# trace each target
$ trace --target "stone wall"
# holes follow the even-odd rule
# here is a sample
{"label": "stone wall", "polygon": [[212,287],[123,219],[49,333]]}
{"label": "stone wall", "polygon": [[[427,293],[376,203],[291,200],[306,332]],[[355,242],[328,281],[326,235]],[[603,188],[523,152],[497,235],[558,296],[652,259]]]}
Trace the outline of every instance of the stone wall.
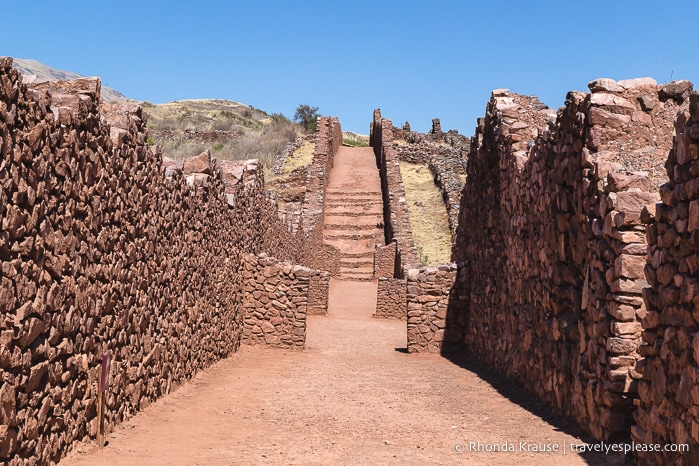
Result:
{"label": "stone wall", "polygon": [[12,464],[58,462],[73,442],[94,437],[96,430],[97,373],[103,351],[111,350],[113,358],[106,402],[107,431],[210,364],[231,354],[238,347],[243,324],[240,250],[255,253],[265,251],[297,263],[310,256],[305,236],[293,236],[280,223],[273,204],[265,200],[261,167],[254,161],[215,166],[206,153],[180,166],[164,166],[160,151],[146,145],[146,116],[138,105],[100,105],[100,80],[83,79],[67,83],[50,83],[27,88],[7,58],[0,59],[0,378],[0,458]]}
{"label": "stone wall", "polygon": [[617,82],[605,78],[590,83],[591,93],[570,92],[564,108],[555,113],[535,99],[495,90],[472,141],[453,257],[459,266],[455,287],[461,299],[451,307],[446,324],[460,333],[459,340],[473,358],[505,372],[558,411],[574,419],[600,440],[628,433],[640,375],[636,369],[641,338],[641,319],[647,314],[640,293],[647,284],[642,274],[646,247],[640,211],[657,200],[657,186],[664,181],[662,167],[672,141],[672,121],[679,105],[649,78]]}
{"label": "stone wall", "polygon": [[306,191],[303,208],[303,228],[308,233],[314,230],[316,225],[323,225],[323,209],[327,185],[329,181],[329,175],[334,163],[334,157],[342,143],[342,132],[338,119],[333,117],[320,117],[317,122],[316,141],[313,162],[308,168],[306,186]]}
{"label": "stone wall", "polygon": [[313,270],[310,280],[308,295],[308,315],[327,315],[328,307],[329,285],[332,273],[325,271],[321,271]]}
{"label": "stone wall", "polygon": [[396,265],[397,243],[394,241],[384,246],[380,246],[375,249],[374,256],[374,278],[384,277],[391,278],[396,276]]}
{"label": "stone wall", "polygon": [[313,161],[307,170],[306,187],[303,205],[302,218],[302,228],[308,237],[304,243],[304,251],[302,255],[302,260],[295,261],[309,267],[328,271],[334,274],[339,273],[339,264],[340,258],[339,251],[336,247],[324,243],[322,226],[324,222],[323,215],[326,191],[334,161],[334,157],[342,143],[342,131],[338,119],[333,117],[319,117],[317,124],[315,147]]}
{"label": "stone wall", "polygon": [[[657,205],[654,217],[647,215],[648,262],[645,266],[645,272],[650,288],[644,289],[644,300],[647,311],[643,319],[643,344],[639,350],[644,359],[638,363],[638,371],[644,375],[639,383],[639,399],[636,414],[637,425],[632,428],[632,437],[635,442],[650,444],[689,444],[692,451],[682,454],[661,452],[657,455],[638,455],[644,464],[699,464],[699,323],[699,197],[699,95],[694,93],[678,114],[674,146],[666,165],[670,181],[661,187],[662,202]],[[686,89],[679,88],[676,93],[682,97]]]}
{"label": "stone wall", "polygon": [[[314,310],[327,309],[329,274],[325,272],[311,269],[286,262],[281,262],[263,253],[259,255],[244,254],[241,272],[244,295],[243,299],[244,319],[242,334],[242,342],[249,345],[264,344],[279,347],[303,348],[305,343],[306,329],[306,319],[309,309],[309,301],[313,301]],[[312,285],[318,287],[312,291]]]}
{"label": "stone wall", "polygon": [[461,160],[456,160],[449,158],[436,156],[431,157],[427,165],[434,178],[435,184],[439,189],[446,207],[450,229],[453,239],[456,235],[460,208],[461,193],[464,183],[455,168],[461,166]]}
{"label": "stone wall", "polygon": [[453,345],[459,343],[460,332],[452,330],[453,322],[447,320],[449,310],[459,301],[456,288],[453,286],[457,270],[455,265],[445,265],[436,267],[427,267],[409,270],[407,277],[407,348],[410,353],[423,352],[439,353],[443,350],[451,350]]}
{"label": "stone wall", "polygon": [[376,312],[373,317],[384,318],[388,318],[402,320],[407,320],[406,280],[397,278],[383,278],[378,278],[377,299]]}
{"label": "stone wall", "polygon": [[289,142],[284,148],[281,153],[277,154],[276,160],[274,165],[271,170],[274,174],[280,175],[284,172],[284,168],[287,157],[302,146],[304,138],[302,137],[297,137],[293,142]]}
{"label": "stone wall", "polygon": [[370,144],[373,148],[377,159],[381,180],[384,209],[384,221],[385,241],[386,245],[395,240],[397,243],[397,258],[398,264],[396,277],[401,278],[407,270],[418,267],[417,251],[412,235],[399,164],[399,159],[393,143],[393,127],[390,120],[382,118],[378,108],[374,113],[370,136]]}

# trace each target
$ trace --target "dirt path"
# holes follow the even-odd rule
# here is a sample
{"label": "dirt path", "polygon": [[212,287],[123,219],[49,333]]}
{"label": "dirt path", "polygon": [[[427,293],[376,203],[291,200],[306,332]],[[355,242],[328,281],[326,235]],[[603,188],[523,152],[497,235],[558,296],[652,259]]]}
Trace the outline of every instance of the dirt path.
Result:
{"label": "dirt path", "polygon": [[[234,357],[218,363],[109,434],[109,445],[100,451],[89,445],[79,446],[62,464],[114,466],[118,465],[305,464],[529,464],[546,465],[585,464],[589,461],[607,465],[611,457],[584,458],[573,454],[519,452],[511,453],[469,452],[469,442],[496,443],[510,442],[517,450],[521,441],[561,445],[578,441],[562,421],[543,419],[538,413],[541,407],[519,393],[518,387],[460,367],[437,355],[405,355],[405,323],[372,319],[375,285],[371,282],[344,282],[332,280],[329,317],[309,317],[308,349],[303,352],[244,347]],[[455,445],[464,445],[464,452],[455,451]]]}

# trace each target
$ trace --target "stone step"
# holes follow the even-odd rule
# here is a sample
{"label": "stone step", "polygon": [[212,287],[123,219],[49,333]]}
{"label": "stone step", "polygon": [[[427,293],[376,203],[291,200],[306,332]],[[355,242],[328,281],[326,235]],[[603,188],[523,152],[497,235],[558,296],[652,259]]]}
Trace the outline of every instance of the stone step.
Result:
{"label": "stone step", "polygon": [[376,235],[382,231],[380,230],[373,229],[377,231],[365,230],[352,231],[338,230],[326,230],[322,237],[328,240],[341,239],[349,239],[355,241],[361,241],[367,239],[372,239],[376,238]]}
{"label": "stone step", "polygon": [[349,209],[346,207],[342,208],[336,208],[337,210],[326,209],[325,214],[328,215],[339,215],[347,217],[360,216],[372,217],[378,220],[377,221],[383,221],[383,211],[374,208],[370,210],[356,209]]}
{"label": "stone step", "polygon": [[347,269],[370,269],[373,271],[374,264],[373,261],[359,260],[353,261],[349,261],[341,257],[339,264],[340,266],[340,270]]}
{"label": "stone step", "polygon": [[369,204],[377,204],[382,203],[381,198],[367,198],[359,197],[355,198],[349,197],[335,197],[327,198],[326,196],[325,202],[328,204],[346,204],[350,203],[355,204],[360,204],[364,203]]}
{"label": "stone step", "polygon": [[371,259],[371,260],[373,264],[374,253],[373,249],[372,251],[357,253],[352,253],[348,252],[344,253],[341,254],[341,259],[355,259],[364,258]]}
{"label": "stone step", "polygon": [[346,240],[324,240],[324,243],[339,248],[342,256],[346,256],[348,254],[364,254],[368,252],[373,253],[376,246],[377,242],[372,240],[368,240],[361,242],[356,242],[348,244]]}
{"label": "stone step", "polygon": [[352,217],[340,215],[336,215],[326,214],[324,220],[324,225],[361,225],[372,226],[376,227],[376,225],[384,223],[382,218],[377,220],[377,217],[367,216],[362,216]]}
{"label": "stone step", "polygon": [[325,212],[326,217],[331,216],[355,217],[367,217],[372,216],[379,217],[382,221],[383,217],[383,212],[378,213],[374,212],[352,212],[343,211],[339,212]]}
{"label": "stone step", "polygon": [[326,230],[338,230],[347,232],[352,231],[365,231],[369,230],[382,231],[382,229],[378,227],[376,223],[357,224],[349,222],[345,224],[333,224],[325,223],[323,227]]}
{"label": "stone step", "polygon": [[328,202],[325,204],[325,208],[337,209],[339,208],[351,210],[355,210],[364,211],[369,209],[373,209],[383,211],[383,205],[380,203],[374,203],[358,202],[354,203],[352,202],[334,203]]}
{"label": "stone step", "polygon": [[358,274],[346,273],[341,273],[338,278],[342,280],[363,281],[372,281],[373,279],[373,274],[371,275]]}
{"label": "stone step", "polygon": [[382,198],[382,192],[377,192],[371,191],[373,192],[361,191],[347,191],[340,189],[327,188],[329,189],[326,192],[326,196],[336,196],[371,197],[375,197]]}

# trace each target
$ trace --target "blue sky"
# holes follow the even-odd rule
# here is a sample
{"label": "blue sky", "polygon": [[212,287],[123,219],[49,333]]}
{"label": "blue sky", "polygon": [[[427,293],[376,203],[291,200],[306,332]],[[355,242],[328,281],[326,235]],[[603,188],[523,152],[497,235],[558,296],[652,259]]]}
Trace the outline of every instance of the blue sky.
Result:
{"label": "blue sky", "polygon": [[398,126],[408,119],[415,130],[428,131],[433,117],[440,117],[444,131],[451,128],[470,136],[493,88],[505,87],[523,94],[535,94],[551,107],[561,106],[569,90],[587,90],[586,83],[598,77],[625,78],[651,76],[662,84],[671,78],[699,81],[699,48],[693,38],[697,27],[689,22],[696,13],[694,2],[658,1],[579,2],[575,1],[360,1],[346,2],[306,0],[297,2],[209,1],[184,2],[126,1],[1,2],[0,55],[36,59],[55,68],[102,77],[102,82],[135,99],[158,103],[187,98],[219,98],[239,101],[267,111],[291,116],[301,102],[320,107],[321,114],[339,116],[343,129],[367,134],[374,107]]}

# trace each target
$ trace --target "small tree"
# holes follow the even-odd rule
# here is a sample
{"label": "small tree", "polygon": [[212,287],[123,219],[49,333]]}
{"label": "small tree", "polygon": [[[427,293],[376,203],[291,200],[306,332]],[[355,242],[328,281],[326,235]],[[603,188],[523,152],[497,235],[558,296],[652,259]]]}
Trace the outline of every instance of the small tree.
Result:
{"label": "small tree", "polygon": [[302,104],[297,107],[294,117],[294,121],[300,122],[304,128],[307,132],[311,132],[315,131],[318,117],[319,118],[318,107],[312,107],[306,104]]}

